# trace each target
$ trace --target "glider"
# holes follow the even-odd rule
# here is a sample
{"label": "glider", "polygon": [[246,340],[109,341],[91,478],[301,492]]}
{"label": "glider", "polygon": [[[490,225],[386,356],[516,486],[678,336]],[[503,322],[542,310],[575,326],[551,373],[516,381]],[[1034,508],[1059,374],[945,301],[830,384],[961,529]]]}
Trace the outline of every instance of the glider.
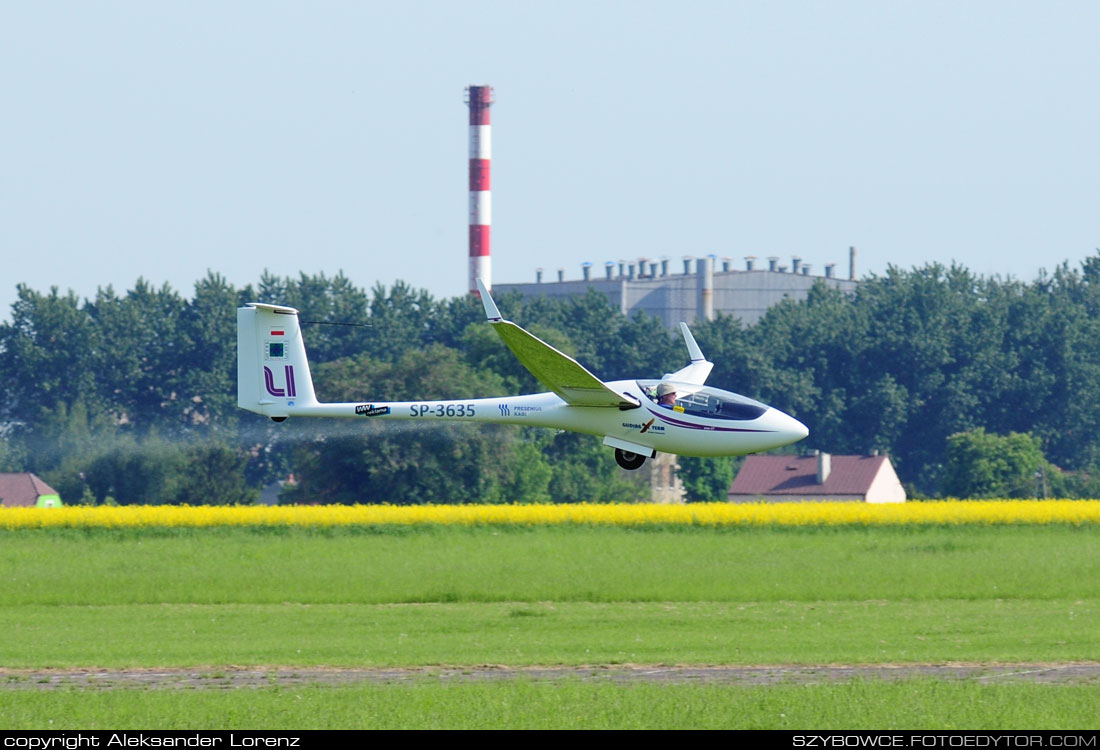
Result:
{"label": "glider", "polygon": [[238,406],[280,422],[291,416],[389,420],[400,419],[518,424],[594,434],[615,450],[616,461],[623,469],[636,470],[658,451],[687,456],[735,456],[781,447],[805,438],[809,429],[789,415],[752,399],[704,384],[714,364],[706,360],[685,322],[679,325],[691,359],[688,365],[659,379],[603,381],[573,359],[502,316],[483,284],[477,280],[487,319],[513,354],[550,392],[493,398],[433,401],[321,403],[316,398],[296,308],[254,302],[238,309]]}

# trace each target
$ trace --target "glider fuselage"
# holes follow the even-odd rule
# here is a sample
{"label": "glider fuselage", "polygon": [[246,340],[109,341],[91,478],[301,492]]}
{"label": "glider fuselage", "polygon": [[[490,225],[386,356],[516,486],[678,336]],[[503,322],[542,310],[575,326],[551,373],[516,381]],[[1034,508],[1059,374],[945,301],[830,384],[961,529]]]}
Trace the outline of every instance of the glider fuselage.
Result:
{"label": "glider fuselage", "polygon": [[[636,380],[611,381],[607,385],[638,400],[641,405],[635,408],[619,409],[569,405],[553,392],[493,398],[388,402],[320,403],[293,408],[294,415],[374,420],[396,420],[467,422],[510,424],[575,431],[615,439],[661,452],[695,456],[741,455],[782,446],[806,436],[805,427],[782,412],[761,404],[758,415],[752,414],[750,419],[732,419],[693,413],[681,407],[659,405],[646,396]],[[708,387],[694,387],[696,396],[748,400],[731,393]]]}

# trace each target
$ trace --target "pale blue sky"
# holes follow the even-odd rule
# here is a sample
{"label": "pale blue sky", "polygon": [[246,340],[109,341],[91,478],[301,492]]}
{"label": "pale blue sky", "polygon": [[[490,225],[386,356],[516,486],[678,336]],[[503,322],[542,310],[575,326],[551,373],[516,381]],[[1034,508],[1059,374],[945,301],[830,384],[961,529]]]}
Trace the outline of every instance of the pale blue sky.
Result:
{"label": "pale blue sky", "polygon": [[462,91],[469,84],[493,85],[493,281],[530,281],[538,265],[576,278],[581,263],[647,256],[723,255],[799,255],[817,271],[832,260],[846,273],[847,246],[859,247],[860,273],[955,259],[977,271],[1025,278],[1067,259],[1074,265],[1100,247],[1100,103],[1100,2],[506,2],[241,2],[4,3],[0,8],[0,253],[0,316],[7,319],[17,281],[45,291],[52,283],[86,297],[109,282],[122,292],[140,275],[190,295],[193,282],[212,268],[239,285],[257,280],[264,267],[281,274],[343,271],[362,287],[402,279],[444,297],[467,290],[467,114]]}

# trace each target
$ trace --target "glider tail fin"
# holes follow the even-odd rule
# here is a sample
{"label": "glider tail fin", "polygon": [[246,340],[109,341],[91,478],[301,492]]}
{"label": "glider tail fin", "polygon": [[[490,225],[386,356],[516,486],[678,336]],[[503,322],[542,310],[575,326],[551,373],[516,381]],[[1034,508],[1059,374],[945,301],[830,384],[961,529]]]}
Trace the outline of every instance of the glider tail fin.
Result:
{"label": "glider tail fin", "polygon": [[259,303],[250,303],[237,311],[238,345],[238,405],[244,409],[269,416],[279,421],[294,413],[294,406],[309,406],[317,403],[297,313],[295,308]]}
{"label": "glider tail fin", "polygon": [[690,362],[687,366],[673,373],[665,374],[664,379],[700,385],[704,384],[714,365],[706,359],[685,322],[680,322],[680,328],[689,352]]}

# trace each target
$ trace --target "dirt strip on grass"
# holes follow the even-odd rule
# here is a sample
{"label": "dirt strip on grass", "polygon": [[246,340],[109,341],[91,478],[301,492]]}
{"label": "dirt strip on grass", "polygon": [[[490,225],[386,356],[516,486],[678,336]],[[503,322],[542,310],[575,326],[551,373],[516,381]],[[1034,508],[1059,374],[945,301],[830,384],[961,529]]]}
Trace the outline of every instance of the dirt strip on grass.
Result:
{"label": "dirt strip on grass", "polygon": [[461,683],[515,680],[550,681],[576,680],[621,683],[674,683],[758,685],[827,683],[854,680],[897,680],[919,678],[989,682],[1017,681],[1037,683],[1100,684],[1100,663],[1011,664],[764,666],[656,666],[634,665],[528,667],[480,666],[458,667],[392,668],[275,667],[257,668],[226,667],[101,670],[82,669],[20,670],[0,669],[0,690],[104,689],[119,688],[170,689],[218,689],[371,684],[422,682]]}

